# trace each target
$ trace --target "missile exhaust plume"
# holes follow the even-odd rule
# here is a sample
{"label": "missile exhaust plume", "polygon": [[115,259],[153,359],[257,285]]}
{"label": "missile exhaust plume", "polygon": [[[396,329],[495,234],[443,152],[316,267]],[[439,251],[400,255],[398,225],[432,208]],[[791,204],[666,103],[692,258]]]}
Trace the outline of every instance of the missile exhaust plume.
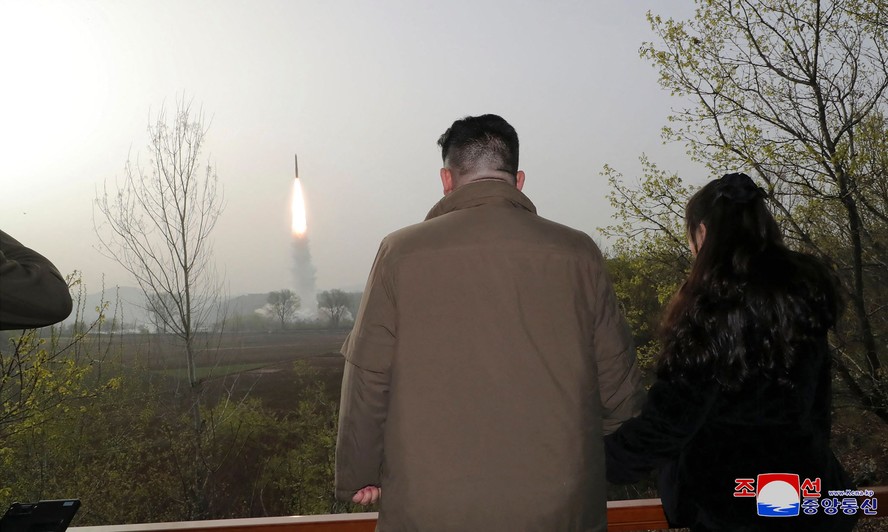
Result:
{"label": "missile exhaust plume", "polygon": [[295,175],[292,198],[291,211],[291,230],[294,236],[299,237],[304,236],[307,230],[307,221],[305,204],[300,180],[298,172],[298,156],[294,154]]}
{"label": "missile exhaust plume", "polygon": [[291,228],[292,232],[295,237],[300,237],[304,236],[307,230],[307,222],[305,204],[300,179],[294,179],[292,202],[292,209]]}
{"label": "missile exhaust plume", "polygon": [[299,314],[305,318],[315,319],[317,315],[315,268],[312,261],[307,234],[307,217],[305,200],[298,172],[298,158],[294,153],[294,164],[295,176],[293,184],[291,211],[291,221],[293,262],[293,270],[295,285],[295,290],[301,301],[301,309]]}

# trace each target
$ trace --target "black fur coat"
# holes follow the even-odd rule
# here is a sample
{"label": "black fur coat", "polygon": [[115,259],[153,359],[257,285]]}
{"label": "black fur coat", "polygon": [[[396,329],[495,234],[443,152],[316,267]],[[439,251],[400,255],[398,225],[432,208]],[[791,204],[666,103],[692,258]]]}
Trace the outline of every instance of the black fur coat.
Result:
{"label": "black fur coat", "polygon": [[768,530],[843,531],[852,529],[857,516],[826,515],[822,506],[814,516],[800,512],[797,517],[758,517],[755,496],[736,497],[737,479],[756,479],[760,473],[798,473],[800,480],[821,478],[820,494],[826,498],[829,490],[851,489],[850,481],[829,447],[831,385],[829,353],[825,335],[809,353],[799,353],[792,378],[793,386],[756,378],[748,381],[739,390],[727,392],[713,379],[693,385],[673,383],[661,378],[651,388],[643,412],[606,438],[608,481],[620,484],[633,483],[647,477],[652,469],[659,468],[659,493],[668,519],[672,526],[690,527],[694,530]]}

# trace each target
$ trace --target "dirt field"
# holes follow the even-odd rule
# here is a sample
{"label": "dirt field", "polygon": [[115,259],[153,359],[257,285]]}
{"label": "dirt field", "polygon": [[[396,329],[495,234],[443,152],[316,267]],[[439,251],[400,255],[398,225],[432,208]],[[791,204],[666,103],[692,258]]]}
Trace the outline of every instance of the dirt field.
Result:
{"label": "dirt field", "polygon": [[[261,400],[268,408],[283,411],[293,408],[293,397],[299,384],[294,365],[297,361],[305,361],[324,383],[330,395],[337,398],[344,360],[338,352],[348,333],[348,329],[302,329],[282,332],[262,333],[230,333],[219,335],[206,335],[200,339],[197,361],[197,376],[206,383],[208,391],[219,393],[226,391],[243,392]],[[120,335],[113,340],[115,347],[112,351],[120,354],[125,365],[147,371],[168,381],[171,387],[180,386],[188,376],[182,343],[171,335],[148,334]]]}
{"label": "dirt field", "polygon": [[[252,364],[267,365],[330,354],[338,352],[348,332],[344,329],[305,329],[270,333],[242,333],[204,334],[197,337],[197,367],[221,366],[236,364]],[[123,335],[118,340],[126,357],[133,361],[138,361],[155,370],[185,368],[182,342],[172,335],[154,334],[139,335]]]}

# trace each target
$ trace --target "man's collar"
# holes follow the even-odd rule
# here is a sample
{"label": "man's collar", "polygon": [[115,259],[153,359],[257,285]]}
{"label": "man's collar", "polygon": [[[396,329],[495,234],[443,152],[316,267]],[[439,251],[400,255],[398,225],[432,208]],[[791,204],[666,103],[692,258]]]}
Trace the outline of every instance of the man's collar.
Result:
{"label": "man's collar", "polygon": [[536,208],[529,198],[516,188],[513,184],[497,180],[479,180],[458,187],[435,204],[424,219],[428,220],[453,211],[493,204],[510,205],[516,208],[522,208],[532,213],[536,213]]}

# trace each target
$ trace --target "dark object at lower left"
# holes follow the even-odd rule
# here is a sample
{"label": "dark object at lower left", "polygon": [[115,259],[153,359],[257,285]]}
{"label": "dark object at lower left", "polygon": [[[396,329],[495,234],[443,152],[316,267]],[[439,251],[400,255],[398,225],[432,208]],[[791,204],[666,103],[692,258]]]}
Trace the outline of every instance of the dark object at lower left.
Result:
{"label": "dark object at lower left", "polygon": [[35,503],[13,503],[0,520],[0,532],[65,532],[80,506],[80,500],[74,499],[66,500],[48,500]]}

